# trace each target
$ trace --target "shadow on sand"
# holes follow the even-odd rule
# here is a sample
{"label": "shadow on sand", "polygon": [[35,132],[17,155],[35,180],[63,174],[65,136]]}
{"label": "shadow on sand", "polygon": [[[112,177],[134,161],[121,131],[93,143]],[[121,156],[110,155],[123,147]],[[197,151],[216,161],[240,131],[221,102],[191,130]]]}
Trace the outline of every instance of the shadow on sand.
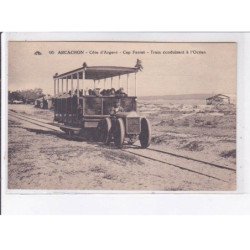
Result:
{"label": "shadow on sand", "polygon": [[[112,141],[109,145],[106,145],[97,138],[95,130],[90,130],[80,134],[81,135],[69,135],[63,132],[52,131],[39,129],[25,128],[27,131],[38,134],[52,136],[65,140],[70,141],[82,142],[86,142],[88,144],[94,145],[94,146],[103,148],[108,149],[120,149],[116,147]],[[134,145],[130,145],[125,143],[122,149],[131,148],[139,149],[141,147]]]}

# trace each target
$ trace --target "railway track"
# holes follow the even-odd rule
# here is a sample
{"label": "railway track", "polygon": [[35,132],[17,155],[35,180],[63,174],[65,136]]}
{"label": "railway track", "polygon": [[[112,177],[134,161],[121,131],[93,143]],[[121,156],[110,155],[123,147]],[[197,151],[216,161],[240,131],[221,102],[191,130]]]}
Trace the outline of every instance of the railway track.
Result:
{"label": "railway track", "polygon": [[[236,172],[236,170],[227,166],[225,166],[189,157],[168,152],[154,148],[141,149],[140,147],[136,146],[125,147],[122,151],[151,161],[159,163],[164,164],[164,167],[173,167],[183,171],[187,171],[187,172],[203,176],[224,182],[229,182],[232,177]],[[58,132],[63,133],[60,129],[56,124],[52,124],[49,122],[24,115],[16,112],[10,111],[9,115],[16,118],[43,128]],[[216,168],[216,174],[214,173]]]}
{"label": "railway track", "polygon": [[16,118],[30,123],[36,125],[40,127],[46,128],[54,131],[62,132],[59,127],[59,126],[54,125],[54,124],[52,125],[51,123],[44,121],[40,119],[37,119],[26,116],[12,111],[11,112],[10,110],[9,115]]}

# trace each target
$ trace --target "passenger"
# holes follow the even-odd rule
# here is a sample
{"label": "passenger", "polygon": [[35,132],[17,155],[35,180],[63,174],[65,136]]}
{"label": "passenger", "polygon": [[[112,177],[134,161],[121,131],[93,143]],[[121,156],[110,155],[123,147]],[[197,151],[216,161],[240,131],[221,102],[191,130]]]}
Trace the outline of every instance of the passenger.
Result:
{"label": "passenger", "polygon": [[92,89],[90,89],[88,90],[89,94],[89,95],[93,95],[93,93]]}
{"label": "passenger", "polygon": [[75,107],[74,110],[77,106],[77,95],[75,92],[72,98],[72,106]]}
{"label": "passenger", "polygon": [[[77,89],[73,92],[75,93],[73,94],[77,96],[78,92],[77,94]],[[79,96],[81,96],[81,91],[83,90],[79,90]]]}
{"label": "passenger", "polygon": [[89,95],[88,88],[86,88],[84,89],[84,93],[85,97],[87,95]]}
{"label": "passenger", "polygon": [[107,89],[106,92],[106,96],[109,96],[110,94],[110,89]]}
{"label": "passenger", "polygon": [[100,93],[100,88],[95,88],[94,91],[93,91],[95,96],[101,96]]}
{"label": "passenger", "polygon": [[107,95],[106,94],[106,89],[104,89],[99,93],[103,96]]}
{"label": "passenger", "polygon": [[83,107],[79,104],[77,107],[77,113],[78,119],[82,119],[83,115]]}
{"label": "passenger", "polygon": [[110,91],[110,96],[115,96],[116,93],[114,88],[111,88]]}
{"label": "passenger", "polygon": [[125,93],[123,88],[122,87],[120,88],[116,91],[116,95],[124,97],[128,95]]}
{"label": "passenger", "polygon": [[114,105],[115,106],[111,108],[110,115],[113,116],[117,114],[119,112],[123,112],[124,110],[122,106],[121,105],[121,100],[119,99],[117,99]]}

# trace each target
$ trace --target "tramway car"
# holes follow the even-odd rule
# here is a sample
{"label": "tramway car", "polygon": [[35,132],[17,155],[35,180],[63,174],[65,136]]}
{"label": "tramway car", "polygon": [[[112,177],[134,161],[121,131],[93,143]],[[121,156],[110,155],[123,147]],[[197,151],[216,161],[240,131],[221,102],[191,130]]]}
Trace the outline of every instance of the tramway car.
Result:
{"label": "tramway car", "polygon": [[[142,148],[146,148],[150,145],[151,137],[151,130],[149,121],[145,116],[140,116],[137,112],[137,92],[136,75],[142,68],[140,60],[138,60],[135,67],[98,66],[88,66],[85,62],[82,67],[62,74],[54,74],[54,95],[55,101],[54,106],[54,121],[59,124],[60,129],[70,135],[74,134],[78,134],[89,129],[94,129],[97,138],[106,144],[114,143],[116,147],[121,148],[125,142],[132,144],[139,140]],[[132,75],[135,83],[134,88],[135,95],[130,95],[129,75]],[[125,87],[122,87],[120,82],[121,77],[125,78]],[[114,77],[118,82],[117,91],[114,87]],[[110,88],[106,88],[108,84],[108,79]],[[91,81],[92,87],[88,86]]]}

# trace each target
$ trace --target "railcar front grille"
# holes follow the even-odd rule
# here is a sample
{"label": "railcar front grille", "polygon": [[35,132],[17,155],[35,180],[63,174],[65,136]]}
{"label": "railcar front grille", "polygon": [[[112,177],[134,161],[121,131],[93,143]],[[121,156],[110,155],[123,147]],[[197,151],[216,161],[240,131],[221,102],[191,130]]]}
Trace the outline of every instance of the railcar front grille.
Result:
{"label": "railcar front grille", "polygon": [[127,117],[126,122],[126,130],[127,134],[139,134],[141,130],[140,119],[140,117]]}

